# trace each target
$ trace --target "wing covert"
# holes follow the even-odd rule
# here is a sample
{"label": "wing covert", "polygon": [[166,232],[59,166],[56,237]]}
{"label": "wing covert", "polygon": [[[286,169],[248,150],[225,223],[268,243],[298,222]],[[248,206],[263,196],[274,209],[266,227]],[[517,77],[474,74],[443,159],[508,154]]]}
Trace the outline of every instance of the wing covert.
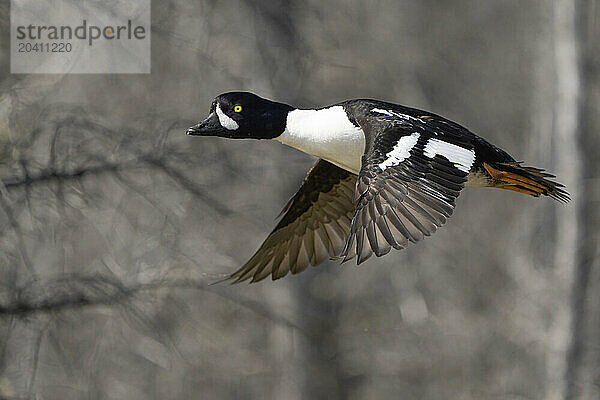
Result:
{"label": "wing covert", "polygon": [[475,159],[475,153],[469,136],[453,131],[455,127],[446,127],[443,122],[415,117],[401,117],[392,111],[377,110],[378,116],[373,117],[388,123],[374,124],[368,120],[361,124],[368,139],[354,198],[356,205],[348,239],[342,253],[345,262],[357,254],[357,264],[362,263],[373,254],[379,257],[388,253],[392,248],[399,249],[405,248],[409,242],[416,242],[433,233],[446,222],[453,212],[455,200],[464,186],[469,171]]}

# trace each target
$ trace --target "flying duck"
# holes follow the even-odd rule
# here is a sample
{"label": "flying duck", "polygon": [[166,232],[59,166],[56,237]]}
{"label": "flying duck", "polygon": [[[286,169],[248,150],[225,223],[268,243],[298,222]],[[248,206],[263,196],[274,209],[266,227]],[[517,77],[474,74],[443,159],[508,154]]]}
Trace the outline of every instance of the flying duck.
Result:
{"label": "flying duck", "polygon": [[310,265],[316,266],[328,259],[341,258],[343,263],[355,257],[359,265],[374,254],[379,258],[393,249],[401,249],[430,235],[451,216],[459,193],[466,186],[492,187],[510,190],[534,196],[546,195],[565,203],[570,197],[561,184],[547,179],[555,177],[541,169],[523,166],[507,153],[458,124],[432,113],[378,100],[364,99],[349,100],[319,109],[299,109],[246,92],[228,92],[216,97],[205,120],[187,130],[188,135],[223,137],[233,139],[273,139],[319,158],[307,174],[300,188],[283,208],[279,222],[254,255],[242,267],[227,278],[235,282],[246,281],[257,282],[271,275],[273,280],[303,271]]}

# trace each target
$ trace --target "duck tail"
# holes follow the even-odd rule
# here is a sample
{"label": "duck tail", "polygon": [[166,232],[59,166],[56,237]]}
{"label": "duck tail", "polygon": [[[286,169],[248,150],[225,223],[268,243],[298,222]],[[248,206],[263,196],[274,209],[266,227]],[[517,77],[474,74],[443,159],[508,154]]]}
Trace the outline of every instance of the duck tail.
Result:
{"label": "duck tail", "polygon": [[554,175],[544,172],[544,170],[532,167],[521,166],[521,162],[504,162],[502,163],[494,163],[493,168],[489,163],[484,163],[484,167],[489,174],[493,179],[492,187],[515,191],[538,197],[543,194],[561,202],[565,203],[570,200],[570,196],[562,184],[547,178],[555,178]]}

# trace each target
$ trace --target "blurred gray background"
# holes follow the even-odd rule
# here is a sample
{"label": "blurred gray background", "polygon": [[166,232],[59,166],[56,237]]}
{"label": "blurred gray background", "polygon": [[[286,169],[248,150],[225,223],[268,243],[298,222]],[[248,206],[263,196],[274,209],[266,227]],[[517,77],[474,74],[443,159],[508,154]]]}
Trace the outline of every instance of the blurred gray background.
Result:
{"label": "blurred gray background", "polygon": [[[177,1],[152,2],[152,74],[144,75],[9,75],[9,1],[0,3],[0,399],[387,399],[600,399],[600,204],[600,0],[466,1]],[[454,217],[430,239],[361,266],[326,264],[272,283],[207,286],[246,261],[274,226],[274,219],[315,159],[274,142],[185,137],[185,128],[205,118],[214,95],[231,90],[247,90],[301,107],[319,107],[349,98],[372,97],[429,110],[455,120],[510,152],[515,158],[556,173],[574,198],[568,205],[493,189],[468,189],[460,196]]]}

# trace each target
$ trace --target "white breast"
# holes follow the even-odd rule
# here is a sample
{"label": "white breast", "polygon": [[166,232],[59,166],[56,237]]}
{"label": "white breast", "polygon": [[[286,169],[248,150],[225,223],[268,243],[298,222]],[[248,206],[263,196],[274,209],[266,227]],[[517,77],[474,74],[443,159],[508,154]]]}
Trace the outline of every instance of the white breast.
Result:
{"label": "white breast", "polygon": [[295,110],[288,113],[286,129],[276,140],[307,153],[329,161],[340,167],[357,174],[360,170],[362,157],[365,146],[365,137],[363,131],[350,122],[342,106],[334,106],[326,109],[316,110]]}

